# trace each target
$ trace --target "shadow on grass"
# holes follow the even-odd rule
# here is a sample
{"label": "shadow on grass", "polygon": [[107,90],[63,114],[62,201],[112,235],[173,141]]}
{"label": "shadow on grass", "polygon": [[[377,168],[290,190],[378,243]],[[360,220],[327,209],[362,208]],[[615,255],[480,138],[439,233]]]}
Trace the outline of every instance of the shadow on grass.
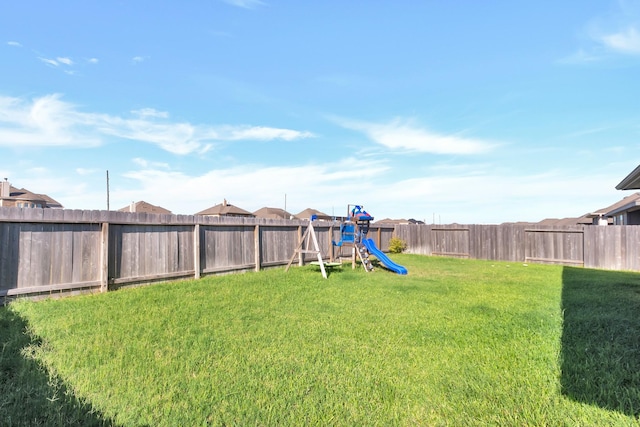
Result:
{"label": "shadow on grass", "polygon": [[93,410],[91,406],[80,401],[56,377],[50,376],[42,366],[25,354],[32,345],[36,345],[27,332],[25,322],[8,308],[0,306],[0,418],[2,425],[13,426],[116,426],[114,422],[101,416]]}
{"label": "shadow on grass", "polygon": [[640,273],[617,272],[565,267],[563,273],[562,305],[564,316],[561,357],[561,382],[563,394],[577,401],[635,416],[640,415]]}

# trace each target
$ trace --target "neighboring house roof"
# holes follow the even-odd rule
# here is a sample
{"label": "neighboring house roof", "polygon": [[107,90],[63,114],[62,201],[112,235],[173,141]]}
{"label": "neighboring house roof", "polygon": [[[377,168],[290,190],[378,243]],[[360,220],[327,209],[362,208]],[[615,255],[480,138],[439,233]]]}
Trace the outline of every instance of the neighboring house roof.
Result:
{"label": "neighboring house roof", "polygon": [[374,223],[377,224],[391,224],[395,225],[404,224],[410,224],[409,220],[403,219],[396,219],[384,218],[386,219],[379,220]]}
{"label": "neighboring house roof", "polygon": [[317,219],[324,220],[332,220],[332,217],[322,212],[315,209],[309,208],[308,208],[295,215],[298,219],[309,219],[314,215],[316,215]]}
{"label": "neighboring house roof", "polygon": [[560,219],[556,218],[548,218],[536,223],[536,225],[551,226],[562,226],[585,225],[589,225],[593,224],[593,220],[586,215],[581,217],[561,218]]}
{"label": "neighboring house roof", "polygon": [[408,220],[410,224],[425,224],[425,222],[421,220],[418,220],[411,218]]}
{"label": "neighboring house roof", "polygon": [[197,213],[194,215],[213,216],[232,216],[253,217],[254,215],[250,212],[228,203],[225,199],[224,202],[220,204],[216,205],[204,210]]}
{"label": "neighboring house roof", "polygon": [[626,177],[614,188],[621,190],[640,189],[640,164]]}
{"label": "neighboring house roof", "polygon": [[158,214],[171,214],[171,211],[168,210],[159,206],[154,205],[144,201],[140,201],[138,202],[132,203],[128,206],[118,209],[118,211],[123,212],[149,213]]}
{"label": "neighboring house roof", "polygon": [[289,219],[296,218],[292,214],[284,210],[285,209],[267,207],[263,207],[252,214],[257,218],[276,219]]}
{"label": "neighboring house roof", "polygon": [[621,212],[627,211],[636,210],[640,208],[640,193],[635,193],[624,198],[618,202],[606,208],[599,210],[599,212],[604,212],[608,216],[613,216]]}
{"label": "neighboring house roof", "polygon": [[60,203],[49,196],[45,194],[34,193],[24,188],[19,189],[9,184],[9,197],[0,197],[0,200],[5,200],[13,202],[33,202],[41,205],[42,208],[64,208]]}
{"label": "neighboring house roof", "polygon": [[599,209],[593,212],[589,213],[577,218],[550,219],[546,219],[537,223],[538,225],[557,226],[580,225],[591,225],[597,223],[599,218],[606,218],[608,223],[613,223],[612,217],[622,212],[636,210],[640,209],[640,193],[635,193],[607,207]]}
{"label": "neighboring house roof", "polygon": [[401,225],[412,224],[424,224],[424,222],[419,220],[416,220],[412,218],[408,219],[394,219],[386,218],[375,222],[374,224],[386,224]]}

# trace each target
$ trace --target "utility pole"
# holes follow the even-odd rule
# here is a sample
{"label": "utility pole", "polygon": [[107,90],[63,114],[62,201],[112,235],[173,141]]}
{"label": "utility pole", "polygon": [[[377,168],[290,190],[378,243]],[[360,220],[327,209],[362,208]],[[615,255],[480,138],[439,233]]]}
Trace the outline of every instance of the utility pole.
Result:
{"label": "utility pole", "polygon": [[106,193],[107,207],[107,211],[111,210],[110,209],[109,196],[109,172],[107,169],[106,174]]}

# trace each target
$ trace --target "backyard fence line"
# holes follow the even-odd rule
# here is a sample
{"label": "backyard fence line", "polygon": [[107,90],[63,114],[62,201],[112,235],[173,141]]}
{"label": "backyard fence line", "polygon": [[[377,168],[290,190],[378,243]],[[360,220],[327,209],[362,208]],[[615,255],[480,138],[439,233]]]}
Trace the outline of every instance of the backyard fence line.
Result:
{"label": "backyard fence line", "polygon": [[[91,292],[103,292],[123,286],[185,278],[198,278],[204,275],[257,270],[287,264],[310,221],[152,214],[105,211],[6,208],[0,206],[0,298]],[[372,224],[369,235],[380,249],[387,252],[390,240],[394,235],[407,242],[407,253],[517,262],[550,263],[614,270],[640,270],[640,226],[594,226],[548,227],[518,224],[484,225],[382,225]],[[329,258],[333,240],[340,240],[338,222],[313,221],[323,258]],[[299,258],[299,266],[308,260]]]}
{"label": "backyard fence line", "polygon": [[396,225],[395,235],[407,242],[407,252],[426,255],[438,255],[476,259],[503,261],[559,264],[610,270],[640,271],[640,226],[599,226],[593,225],[558,227],[540,226],[529,224],[471,225],[410,225]]}
{"label": "backyard fence line", "polygon": [[[232,217],[216,217],[77,210],[27,209],[0,207],[0,299],[26,295],[74,294],[88,292],[102,292],[124,286],[183,278],[199,278],[203,275],[255,270],[286,265],[294,252],[309,222],[305,220],[278,220]],[[339,240],[339,222],[313,221],[323,258],[329,258],[332,248],[332,240]],[[374,226],[369,233],[378,246],[385,249],[394,231],[393,226]],[[298,257],[298,264],[302,265],[308,259]]]}

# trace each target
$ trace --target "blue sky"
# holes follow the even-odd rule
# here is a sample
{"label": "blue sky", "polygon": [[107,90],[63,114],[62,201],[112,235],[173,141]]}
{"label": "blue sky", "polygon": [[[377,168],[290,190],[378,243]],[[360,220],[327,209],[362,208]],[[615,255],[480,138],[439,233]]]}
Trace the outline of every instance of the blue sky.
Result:
{"label": "blue sky", "polygon": [[142,199],[180,214],[192,214],[226,200],[251,212],[265,206],[285,207],[294,214],[310,207],[341,216],[349,204],[362,204],[377,218],[412,218],[441,223],[494,223],[577,216],[607,206],[630,194],[614,188],[640,161],[640,1],[396,1],[164,0],[125,2],[5,0],[0,5],[0,174],[16,186],[48,194],[70,209],[106,209],[106,170],[110,178],[110,208],[117,209]]}

